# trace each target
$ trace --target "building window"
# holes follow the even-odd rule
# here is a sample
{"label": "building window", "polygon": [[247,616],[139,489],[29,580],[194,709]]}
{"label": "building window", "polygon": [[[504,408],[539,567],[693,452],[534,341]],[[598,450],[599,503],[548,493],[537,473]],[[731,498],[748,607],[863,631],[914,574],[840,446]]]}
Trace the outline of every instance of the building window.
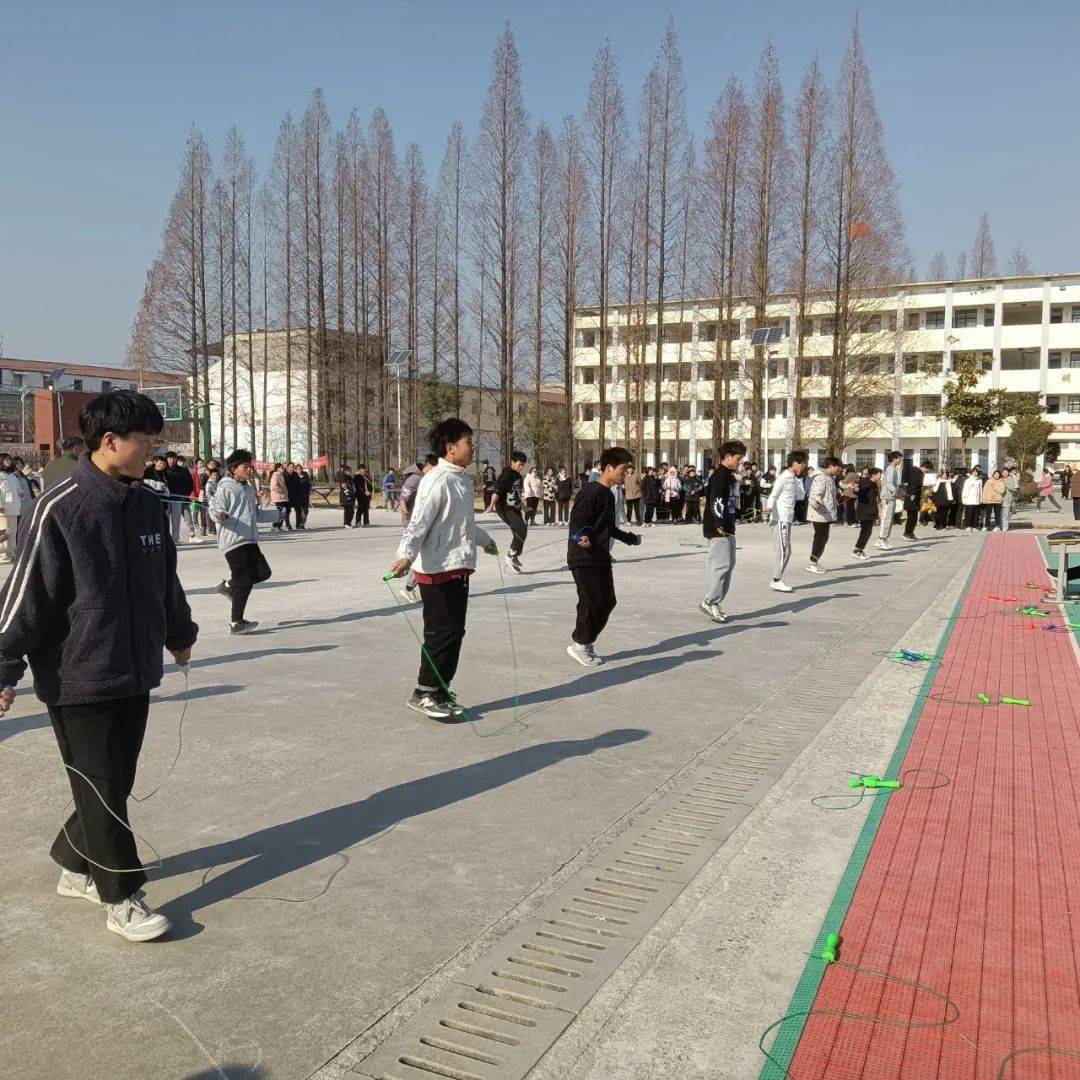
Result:
{"label": "building window", "polygon": [[1048,369],[1060,369],[1062,366],[1062,352],[1050,352],[1048,355]]}
{"label": "building window", "polygon": [[983,325],[987,327],[992,327],[995,322],[995,313],[994,308],[985,308],[983,315]]}
{"label": "building window", "polygon": [[1071,414],[1080,413],[1080,397],[1070,396],[1067,400],[1067,412]]}
{"label": "building window", "polygon": [[787,418],[787,399],[775,399],[769,401],[769,408],[770,416],[777,418]]}
{"label": "building window", "polygon": [[13,384],[16,387],[22,387],[24,384],[24,375],[20,371],[12,374]]}
{"label": "building window", "polygon": [[1080,352],[1072,351],[1069,355],[1068,368],[1080,368]]}
{"label": "building window", "polygon": [[581,405],[580,419],[585,422],[589,422],[596,419],[595,412],[595,406],[591,405]]}
{"label": "building window", "polygon": [[582,383],[588,385],[596,384],[596,370],[592,368],[584,368],[582,371]]}
{"label": "building window", "polygon": [[692,339],[692,323],[686,322],[665,324],[663,331],[663,339],[665,344],[672,344],[689,343]]}
{"label": "building window", "polygon": [[969,328],[977,326],[978,322],[978,309],[970,308],[972,309],[955,309],[953,315],[953,328]]}
{"label": "building window", "polygon": [[820,320],[820,333],[823,335],[831,336],[835,334],[835,317],[827,317]]}
{"label": "building window", "polygon": [[1064,308],[1060,307],[1052,307],[1050,311],[1050,316],[1049,320],[1051,324],[1059,324],[1063,322]]}
{"label": "building window", "polygon": [[1056,395],[1048,395],[1046,398],[1045,411],[1048,413],[1053,414],[1060,413],[1060,397]]}
{"label": "building window", "polygon": [[75,391],[83,391],[83,379],[73,379],[73,384],[72,389]]}
{"label": "building window", "polygon": [[993,357],[984,355],[981,359],[980,363],[982,371],[989,372],[993,370]]}
{"label": "building window", "polygon": [[108,393],[113,389],[113,385],[111,381],[107,380],[101,380],[101,393]]}
{"label": "building window", "polygon": [[856,449],[855,454],[854,463],[856,470],[860,470],[864,468],[873,467],[875,464],[875,451],[872,449]]}
{"label": "building window", "polygon": [[926,329],[944,329],[945,323],[945,314],[943,309],[937,309],[939,310],[927,311],[925,322]]}
{"label": "building window", "polygon": [[699,325],[699,341],[711,342],[715,342],[717,338],[718,324],[714,322],[704,322]]}
{"label": "building window", "polygon": [[1073,306],[1070,311],[1071,323],[1080,323],[1080,306]]}
{"label": "building window", "polygon": [[920,326],[920,317],[919,312],[907,312],[905,319],[905,325],[907,330],[912,331],[917,331]]}
{"label": "building window", "polygon": [[905,355],[903,358],[903,374],[917,374],[919,370],[919,359],[917,355]]}
{"label": "building window", "polygon": [[902,415],[905,417],[912,417],[916,416],[917,397],[908,395],[902,396]]}
{"label": "building window", "polygon": [[880,332],[882,324],[880,315],[875,315],[862,320],[859,328],[861,332],[865,333]]}
{"label": "building window", "polygon": [[804,378],[808,378],[814,376],[814,359],[804,357],[798,361],[800,371],[800,375]]}

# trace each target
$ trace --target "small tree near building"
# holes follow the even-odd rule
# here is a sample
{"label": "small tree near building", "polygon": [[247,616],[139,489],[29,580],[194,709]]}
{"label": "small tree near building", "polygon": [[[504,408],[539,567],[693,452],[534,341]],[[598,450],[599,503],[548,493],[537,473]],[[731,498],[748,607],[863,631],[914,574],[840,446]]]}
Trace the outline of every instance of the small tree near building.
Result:
{"label": "small tree near building", "polygon": [[976,436],[989,433],[1005,423],[1017,410],[1005,390],[997,389],[977,390],[977,385],[983,373],[982,356],[972,353],[956,353],[954,357],[953,368],[943,387],[945,400],[939,407],[939,416],[959,430],[962,446],[965,450],[969,441]]}
{"label": "small tree near building", "polygon": [[1004,444],[1006,453],[1017,462],[1023,474],[1034,468],[1035,461],[1041,455],[1046,454],[1049,446],[1049,437],[1053,431],[1054,425],[1045,419],[1040,401],[1037,394],[1025,394],[1017,406],[1016,414],[1012,421],[1011,431]]}

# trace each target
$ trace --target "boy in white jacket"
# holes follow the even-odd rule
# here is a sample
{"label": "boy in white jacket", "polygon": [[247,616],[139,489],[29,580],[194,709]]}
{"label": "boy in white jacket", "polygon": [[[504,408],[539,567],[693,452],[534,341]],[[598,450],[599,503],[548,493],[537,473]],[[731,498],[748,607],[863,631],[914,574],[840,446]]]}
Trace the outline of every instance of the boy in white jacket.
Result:
{"label": "boy in white jacket", "polygon": [[774,558],[773,575],[770,587],[776,591],[791,592],[793,588],[782,579],[790,558],[791,550],[791,533],[797,501],[807,496],[802,477],[808,463],[808,452],[799,450],[790,452],[787,457],[787,468],[781,473],[773,487],[766,506],[772,522],[777,527],[774,542]]}
{"label": "boy in white jacket", "polygon": [[424,476],[417,490],[414,506],[390,573],[402,578],[412,568],[420,590],[424,621],[424,640],[416,689],[407,703],[409,708],[439,722],[456,722],[466,714],[449,689],[458,665],[465,628],[470,576],[475,570],[477,545],[493,556],[498,550],[487,532],[475,523],[473,486],[467,470],[473,459],[472,428],[462,420],[453,418],[438,423],[430,434],[431,448],[440,458],[439,463]]}

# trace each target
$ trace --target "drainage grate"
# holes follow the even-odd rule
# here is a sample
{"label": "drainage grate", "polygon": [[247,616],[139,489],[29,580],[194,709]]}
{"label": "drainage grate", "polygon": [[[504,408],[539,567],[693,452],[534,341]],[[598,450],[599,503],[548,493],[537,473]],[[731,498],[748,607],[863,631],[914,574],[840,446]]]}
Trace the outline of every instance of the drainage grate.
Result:
{"label": "drainage grate", "polygon": [[[669,790],[597,860],[548,897],[533,914],[399,1027],[381,1047],[351,1068],[370,1080],[523,1080],[590,999],[832,715],[879,663],[872,651],[891,647],[925,608],[922,590],[910,588],[877,608],[833,646],[852,645],[856,652],[825,667],[815,661],[733,726],[726,739],[701,756],[690,777]],[[918,577],[942,587],[955,576],[956,568],[937,564]],[[792,715],[791,689],[797,691],[798,715]]]}

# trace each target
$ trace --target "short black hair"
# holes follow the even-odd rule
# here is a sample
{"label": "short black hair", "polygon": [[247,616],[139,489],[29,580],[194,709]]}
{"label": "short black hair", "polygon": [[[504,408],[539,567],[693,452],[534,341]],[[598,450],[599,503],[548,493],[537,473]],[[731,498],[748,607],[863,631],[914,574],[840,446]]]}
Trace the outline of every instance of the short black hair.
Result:
{"label": "short black hair", "polygon": [[179,456],[175,450],[169,449],[166,452],[166,457],[172,456],[170,457],[178,458]]}
{"label": "short black hair", "polygon": [[873,477],[881,474],[883,470],[879,467],[875,466],[868,466],[868,477]]}
{"label": "short black hair", "polygon": [[230,470],[240,465],[249,463],[254,460],[253,454],[249,451],[241,448],[233,451],[226,459],[226,467]]}
{"label": "short black hair", "polygon": [[604,450],[598,463],[601,470],[605,470],[609,467],[618,467],[624,465],[629,465],[633,463],[633,456],[627,449],[620,447],[610,447]]}
{"label": "short black hair", "polygon": [[826,469],[833,466],[842,466],[840,459],[834,456],[826,456],[822,467]]}
{"label": "short black hair", "polygon": [[153,461],[160,461],[165,462],[166,458],[165,454],[159,452],[154,454],[151,459]]}
{"label": "short black hair", "polygon": [[176,457],[178,462],[186,462],[186,456],[181,454],[177,454]]}
{"label": "short black hair", "polygon": [[440,459],[438,455],[434,453],[429,453],[425,456],[423,464],[434,466],[437,465]]}
{"label": "short black hair", "polygon": [[90,452],[97,451],[105,434],[111,432],[122,438],[132,433],[158,434],[164,429],[164,419],[157,405],[148,396],[133,390],[114,390],[99,395],[86,403],[79,415],[79,429]]}
{"label": "short black hair", "polygon": [[523,463],[527,460],[527,456],[523,451],[516,450],[511,453],[510,458],[510,462],[519,462]]}
{"label": "short black hair", "polygon": [[361,463],[356,466],[358,472],[363,469],[364,469],[368,468],[366,464]]}
{"label": "short black hair", "polygon": [[731,455],[741,455],[745,456],[747,449],[744,442],[737,440],[731,440],[721,445],[718,451],[718,460],[722,461],[724,457]]}
{"label": "short black hair", "polygon": [[931,469],[933,468],[931,463],[925,460],[920,463],[920,468]]}
{"label": "short black hair", "polygon": [[888,461],[902,460],[903,456],[902,452],[898,450],[894,450],[889,453],[888,457]]}
{"label": "short black hair", "polygon": [[809,457],[808,452],[804,450],[793,450],[787,455],[786,462],[788,467],[796,463],[807,464]]}
{"label": "short black hair", "polygon": [[429,432],[429,443],[433,452],[444,458],[447,445],[456,443],[465,437],[473,434],[473,429],[463,419],[452,417],[441,421]]}
{"label": "short black hair", "polygon": [[59,445],[60,452],[65,452],[76,449],[77,447],[85,445],[85,440],[80,437],[69,437],[62,440]]}

